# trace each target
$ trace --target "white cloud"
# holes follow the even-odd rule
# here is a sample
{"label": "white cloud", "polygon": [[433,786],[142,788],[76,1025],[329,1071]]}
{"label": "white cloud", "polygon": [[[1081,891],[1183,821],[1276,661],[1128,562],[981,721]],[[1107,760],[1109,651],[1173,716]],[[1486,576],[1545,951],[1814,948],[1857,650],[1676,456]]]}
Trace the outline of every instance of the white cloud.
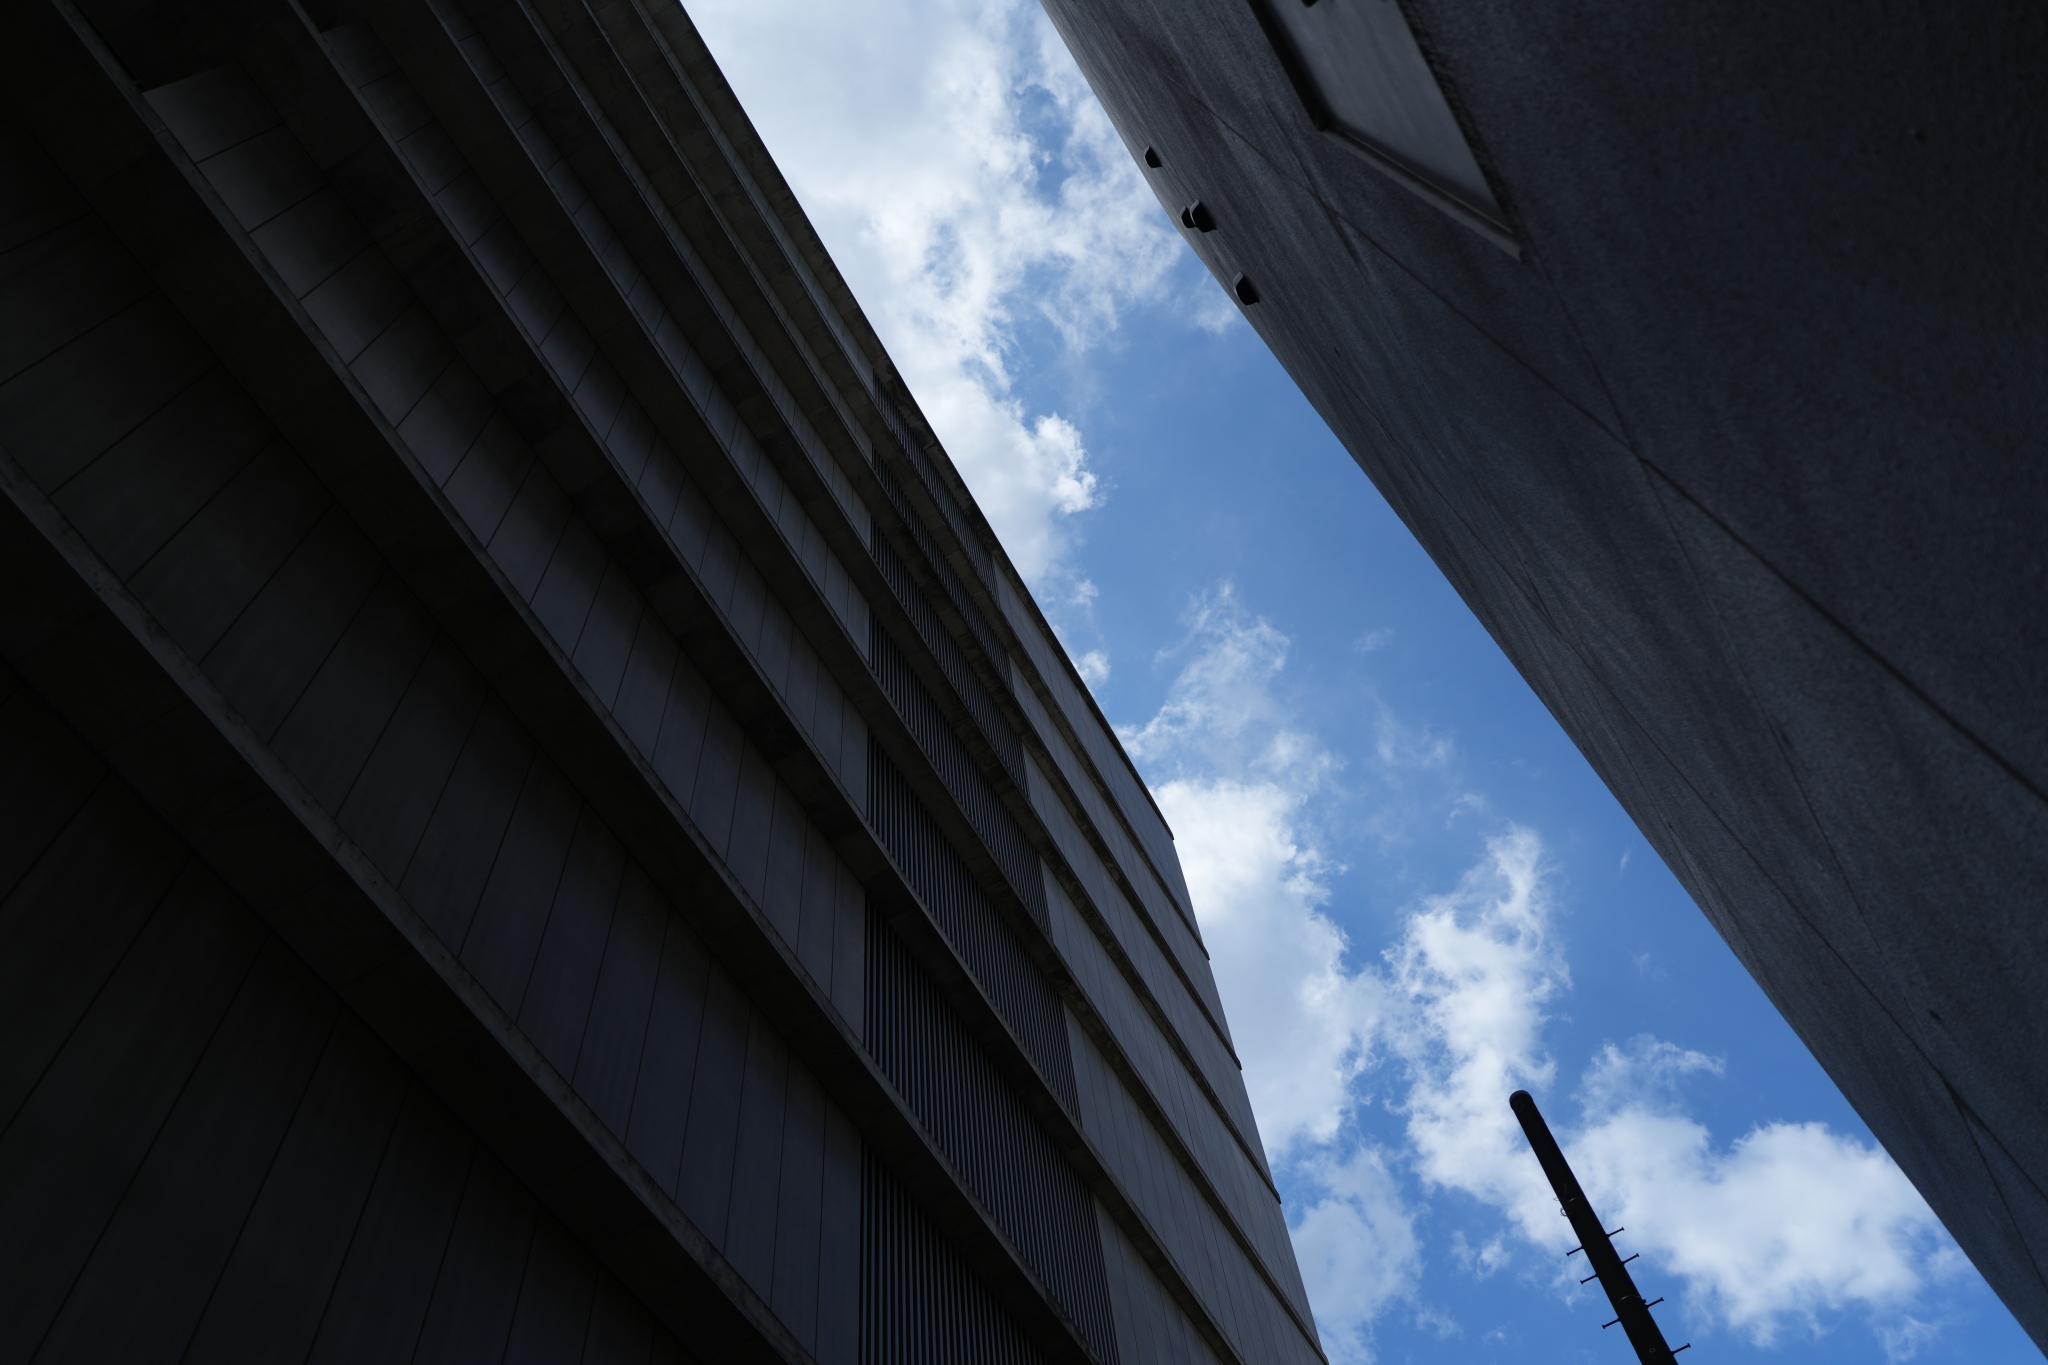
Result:
{"label": "white cloud", "polygon": [[1332,869],[1302,828],[1301,809],[1335,768],[1335,759],[1291,721],[1271,686],[1287,659],[1288,640],[1267,622],[1247,616],[1228,582],[1190,608],[1188,636],[1176,652],[1187,660],[1159,712],[1145,726],[1119,732],[1129,752],[1152,773],[1155,798],[1173,830],[1268,1151],[1277,1159],[1300,1143],[1331,1141],[1350,1104],[1350,1082],[1364,1066],[1381,1007],[1378,982],[1345,969],[1346,936],[1322,911]]}
{"label": "white cloud", "polygon": [[1455,748],[1450,738],[1433,733],[1427,726],[1407,726],[1382,703],[1378,708],[1375,730],[1375,749],[1381,763],[1388,768],[1427,769],[1445,767],[1452,759]]}
{"label": "white cloud", "polygon": [[1421,1259],[1413,1212],[1404,1202],[1397,1178],[1379,1149],[1361,1144],[1344,1158],[1320,1151],[1303,1164],[1301,1173],[1318,1193],[1292,1231],[1293,1243],[1328,1355],[1336,1365],[1371,1360],[1371,1325],[1392,1304],[1413,1300]]}
{"label": "white cloud", "polygon": [[[1192,608],[1181,670],[1157,715],[1122,738],[1149,771],[1178,845],[1270,1155],[1305,1196],[1293,1204],[1295,1246],[1334,1362],[1370,1360],[1372,1323],[1400,1303],[1421,1322],[1432,1314],[1419,1288],[1426,1245],[1439,1245],[1472,1276],[1515,1266],[1576,1295],[1569,1230],[1506,1102],[1517,1087],[1547,1095],[1551,1122],[1593,1200],[1665,1285],[1677,1281],[1692,1323],[1729,1328],[1759,1345],[1828,1326],[1824,1315],[1859,1314],[1894,1359],[1905,1359],[1938,1329],[1921,1310],[1926,1288],[1958,1271],[1962,1260],[1911,1186],[1883,1151],[1819,1123],[1762,1122],[1724,1146],[1685,1109],[1680,1086],[1717,1081],[1722,1061],[1651,1036],[1603,1047],[1561,1099],[1547,1033],[1572,984],[1559,929],[1555,874],[1534,829],[1501,827],[1451,890],[1419,899],[1378,961],[1347,966],[1348,939],[1330,912],[1334,865],[1309,831],[1342,763],[1289,709],[1281,687],[1290,642],[1270,624],[1248,614],[1227,583]],[[1383,770],[1439,769],[1450,759],[1446,742],[1382,709],[1371,740]],[[1472,1197],[1497,1220],[1435,1227],[1417,1210],[1446,1191]],[[1359,1123],[1369,1090],[1402,1122],[1400,1146],[1370,1146]],[[1485,801],[1467,792],[1449,804],[1486,819]]]}
{"label": "white cloud", "polygon": [[[1649,1265],[1684,1282],[1690,1312],[1767,1346],[1790,1326],[1818,1332],[1823,1311],[1857,1310],[1907,1346],[1920,1339],[1901,1325],[1925,1287],[1954,1273],[1960,1258],[1917,1193],[1883,1151],[1817,1123],[1765,1123],[1722,1148],[1683,1108],[1677,1084],[1688,1076],[1720,1076],[1721,1061],[1648,1036],[1601,1050],[1575,1088],[1583,1119],[1574,1127],[1551,1120],[1591,1200]],[[1393,983],[1387,1016],[1409,1073],[1405,1110],[1411,1161],[1426,1187],[1463,1191],[1502,1211],[1525,1242],[1554,1257],[1570,1246],[1571,1236],[1504,1100],[1514,1088],[1545,1089],[1555,1070],[1542,1042],[1550,1006],[1570,985],[1555,939],[1540,840],[1518,828],[1490,842],[1487,855],[1449,896],[1426,899],[1387,958]]]}
{"label": "white cloud", "polygon": [[1336,768],[1337,760],[1315,738],[1301,729],[1272,686],[1287,663],[1290,640],[1264,619],[1249,616],[1238,599],[1234,585],[1227,581],[1189,607],[1186,638],[1160,658],[1187,658],[1158,713],[1142,727],[1118,727],[1127,750],[1154,774],[1258,774],[1293,795],[1305,796]]}
{"label": "white cloud", "polygon": [[1543,1087],[1554,1067],[1541,1046],[1546,1004],[1570,986],[1568,972],[1550,930],[1551,905],[1539,837],[1519,826],[1489,841],[1484,856],[1450,893],[1429,897],[1408,918],[1402,938],[1385,956],[1399,1015],[1389,1044],[1404,1061],[1410,1082],[1404,1105],[1412,1161],[1425,1186],[1460,1189],[1519,1216],[1533,1236],[1548,1244],[1546,1217],[1556,1224],[1554,1204],[1505,1100],[1514,1089]]}
{"label": "white cloud", "polygon": [[686,6],[931,422],[1021,571],[1035,582],[1059,577],[1074,515],[1096,505],[1103,493],[1076,425],[1058,413],[1034,411],[1013,391],[1021,325],[1042,320],[1075,352],[1102,341],[1132,305],[1163,297],[1167,272],[1186,253],[1045,16],[1027,0],[874,0],[857,6],[804,0],[693,0]]}
{"label": "white cloud", "polygon": [[1897,1365],[1916,1356],[1920,1348],[1939,1334],[1943,1324],[1921,1319],[1909,1314],[1900,1316],[1894,1323],[1879,1328],[1877,1335],[1888,1362]]}
{"label": "white cloud", "polygon": [[1365,1065],[1381,1008],[1380,983],[1345,969],[1346,936],[1319,908],[1327,897],[1324,862],[1314,848],[1303,844],[1294,823],[1304,796],[1276,782],[1177,779],[1155,789],[1156,798],[1174,831],[1267,1150],[1277,1160],[1302,1143],[1325,1143],[1334,1138],[1351,1102],[1351,1083]]}
{"label": "white cloud", "polygon": [[[1926,1284],[1960,1269],[1960,1258],[1925,1203],[1885,1153],[1817,1123],[1768,1122],[1717,1151],[1707,1129],[1681,1111],[1671,1082],[1688,1071],[1720,1072],[1720,1063],[1654,1039],[1638,1038],[1625,1049],[1607,1045],[1579,1089],[1587,1114],[1572,1147],[1575,1166],[1595,1203],[1629,1228],[1630,1246],[1684,1279],[1708,1315],[1766,1345],[1789,1326],[1817,1330],[1819,1312],[1854,1308],[1882,1316],[1902,1315]],[[1903,1315],[1889,1327],[1896,1352],[1925,1337]]]}

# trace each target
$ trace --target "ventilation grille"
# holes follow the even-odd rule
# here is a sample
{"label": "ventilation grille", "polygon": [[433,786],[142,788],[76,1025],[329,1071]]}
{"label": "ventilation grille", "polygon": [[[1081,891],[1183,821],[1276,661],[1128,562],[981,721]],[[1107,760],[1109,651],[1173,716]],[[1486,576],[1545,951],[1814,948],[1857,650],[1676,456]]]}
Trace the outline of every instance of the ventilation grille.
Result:
{"label": "ventilation grille", "polygon": [[[906,424],[892,402],[878,395],[878,404],[919,479],[953,528],[984,584],[993,592],[993,560],[985,545],[970,528],[963,513],[949,491],[941,482],[919,442],[913,439]],[[885,469],[878,464],[876,468],[892,500],[901,512],[904,507],[900,492]],[[916,527],[917,519],[906,512],[906,519]],[[922,547],[930,555],[931,547],[925,543]],[[919,526],[921,542],[925,539]]]}
{"label": "ventilation grille", "polygon": [[937,771],[1040,924],[1048,923],[1043,878],[1038,857],[1022,830],[975,762],[955,729],[940,712],[880,623],[871,617],[869,658],[877,677]]}
{"label": "ventilation grille", "polygon": [[1117,1360],[1100,1235],[1086,1188],[904,946],[877,915],[868,918],[865,1027],[870,1051],[937,1143],[1102,1360]]}
{"label": "ventilation grille", "polygon": [[1041,1359],[1007,1315],[877,1159],[869,1153],[863,1168],[860,1351],[860,1365],[1038,1365]]}
{"label": "ventilation grille", "polygon": [[[999,711],[900,556],[871,521],[871,554],[948,678],[966,702],[1013,776],[1022,783],[1022,747],[1013,729]],[[986,656],[999,667],[1008,656],[977,606],[969,597],[932,540],[924,524],[908,504],[895,480],[885,470],[877,472],[885,491],[908,527],[922,559],[930,566]]]}
{"label": "ventilation grille", "polygon": [[871,736],[868,769],[868,818],[904,875],[989,998],[1071,1113],[1079,1113],[1071,1057],[1059,1000],[899,772]]}

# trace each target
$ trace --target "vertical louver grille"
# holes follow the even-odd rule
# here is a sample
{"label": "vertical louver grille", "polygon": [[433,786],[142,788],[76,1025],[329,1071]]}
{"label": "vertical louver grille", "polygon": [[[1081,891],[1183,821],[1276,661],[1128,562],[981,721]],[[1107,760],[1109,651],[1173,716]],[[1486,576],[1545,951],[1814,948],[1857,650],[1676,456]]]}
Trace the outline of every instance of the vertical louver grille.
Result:
{"label": "vertical louver grille", "polygon": [[[914,470],[956,533],[984,584],[993,589],[993,560],[986,547],[968,525],[966,516],[940,480],[921,446],[913,437],[892,403],[881,397],[880,404],[901,447],[910,459]],[[892,500],[902,507],[901,495],[883,466],[877,469]],[[907,517],[915,525],[915,518]]]}
{"label": "vertical louver grille", "polygon": [[[958,692],[1012,777],[1022,783],[1023,750],[1018,736],[1000,711],[894,548],[875,531],[870,548],[879,568],[953,687]],[[957,581],[941,563],[936,569],[991,658],[999,661],[1007,656],[990,636],[978,613],[957,590]],[[929,563],[931,557],[921,534],[917,537]],[[913,520],[913,530],[922,530]]]}
{"label": "vertical louver grille", "polygon": [[870,821],[913,889],[933,915],[940,928],[1071,1113],[1078,1110],[1072,1062],[1059,1000],[893,764],[871,737],[868,769]]}
{"label": "vertical louver grille", "polygon": [[[1100,1241],[1091,1198],[1084,1186],[911,955],[878,916],[868,918],[866,1028],[869,1049],[914,1112],[1101,1359],[1115,1361],[1114,1331]],[[869,1232],[872,1260],[876,1234]],[[877,1359],[923,1359],[907,1355]]]}
{"label": "vertical louver grille", "polygon": [[863,1164],[860,1357],[861,1365],[1038,1365],[1040,1358],[995,1300],[871,1153]]}
{"label": "vertical louver grille", "polygon": [[870,659],[877,677],[937,771],[1004,870],[1013,887],[1041,924],[1048,922],[1044,885],[1038,857],[1010,811],[1006,808],[952,726],[945,719],[878,621],[871,626]]}
{"label": "vertical louver grille", "polygon": [[[868,919],[864,1032],[869,1049],[900,1094],[1100,1359],[1117,1360],[1105,1267],[1092,1196],[956,1012],[880,915]],[[1070,1114],[1079,1111],[1062,1004],[966,864],[874,737],[870,737],[867,796],[870,823],[964,964]],[[863,1186],[862,1365],[950,1365],[954,1362],[1029,1362],[1037,1359],[1015,1326],[881,1166],[870,1157]],[[971,752],[877,618],[872,618],[869,657],[876,676],[939,776],[1040,925],[1049,918],[1039,857]],[[942,672],[1015,782],[1025,782],[1022,744],[903,558],[876,528],[870,546],[877,565]],[[915,547],[987,656],[1001,665],[1007,655],[892,475],[878,467],[884,490],[910,529]],[[916,472],[959,534],[985,583],[991,576],[986,554],[913,441],[903,440]]]}

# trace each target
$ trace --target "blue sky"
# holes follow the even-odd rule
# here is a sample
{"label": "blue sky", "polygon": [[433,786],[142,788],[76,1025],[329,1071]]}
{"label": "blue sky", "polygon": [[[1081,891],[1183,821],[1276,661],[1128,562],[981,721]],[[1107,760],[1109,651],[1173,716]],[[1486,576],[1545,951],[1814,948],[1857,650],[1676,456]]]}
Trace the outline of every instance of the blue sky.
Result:
{"label": "blue sky", "polygon": [[1175,828],[1327,1349],[1333,1361],[1628,1361],[1594,1286],[1578,1288],[1565,1228],[1505,1104],[1513,1087],[1533,1089],[1634,1266],[1673,1343],[1697,1342],[1691,1361],[2036,1361],[2036,1353],[1535,698],[1169,225],[1036,6],[1008,0],[700,0],[687,6],[955,460],[1142,767]]}

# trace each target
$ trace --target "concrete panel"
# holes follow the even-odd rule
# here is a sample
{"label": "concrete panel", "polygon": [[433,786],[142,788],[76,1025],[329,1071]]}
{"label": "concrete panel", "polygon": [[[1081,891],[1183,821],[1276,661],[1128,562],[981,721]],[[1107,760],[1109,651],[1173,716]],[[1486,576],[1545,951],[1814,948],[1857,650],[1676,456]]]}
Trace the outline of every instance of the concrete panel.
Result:
{"label": "concrete panel", "polygon": [[721,973],[710,976],[706,993],[676,1190],[677,1203],[698,1226],[711,1229],[722,1241],[727,1228],[749,1040],[753,1022],[749,1005],[734,983]]}
{"label": "concrete panel", "polygon": [[581,1360],[596,1288],[597,1267],[554,1220],[543,1213],[536,1226],[504,1359],[507,1365],[533,1365],[573,1358]]}
{"label": "concrete panel", "polygon": [[220,369],[209,371],[82,470],[54,490],[53,498],[119,576],[127,577],[146,562],[252,458],[275,437],[269,422]]}
{"label": "concrete panel", "polygon": [[384,875],[395,882],[404,876],[485,698],[479,679],[448,641],[439,640],[431,647],[337,814],[338,820]]}
{"label": "concrete panel", "polygon": [[538,1212],[535,1202],[487,1152],[472,1163],[413,1358],[494,1365],[502,1362],[520,1300],[521,1282],[533,1243]]}
{"label": "concrete panel", "polygon": [[532,745],[500,703],[487,703],[471,727],[462,752],[399,885],[401,891],[446,942],[460,943],[472,918],[532,759]]}
{"label": "concrete panel", "polygon": [[436,1270],[442,1262],[460,1209],[464,1185],[476,1154],[476,1145],[421,1086],[409,1092],[385,1149],[308,1359],[320,1363],[412,1356],[431,1301]]}
{"label": "concrete panel", "polygon": [[273,443],[256,456],[176,536],[146,562],[129,581],[136,594],[164,624],[187,655],[204,659],[316,524],[328,501],[324,490],[289,449]]}
{"label": "concrete panel", "polygon": [[634,1084],[642,1065],[657,977],[663,958],[662,936],[668,921],[666,910],[642,876],[630,873],[622,881],[572,1077],[577,1090],[612,1131],[627,1135],[633,1107]]}
{"label": "concrete panel", "polygon": [[37,1353],[48,1359],[176,1360],[204,1311],[337,1020],[339,1005],[289,949],[273,939],[254,967],[113,1213]]}
{"label": "concrete panel", "polygon": [[222,1018],[228,1014],[263,943],[259,930],[210,874],[190,876],[174,889],[31,1090],[0,1140],[0,1228],[5,1228],[0,1295],[0,1342],[14,1359],[32,1359],[115,1212],[129,1178],[140,1168]]}
{"label": "concrete panel", "polygon": [[518,1013],[520,1025],[560,1073],[573,1076],[585,1034],[626,862],[625,849],[596,820],[580,820]]}
{"label": "concrete panel", "polygon": [[263,1185],[183,1358],[208,1365],[305,1356],[315,1336],[406,1091],[407,1079],[358,1021],[345,1017],[338,1025],[264,1178]]}
{"label": "concrete panel", "polygon": [[676,1178],[683,1150],[712,967],[700,942],[671,918],[661,948],[649,1009],[625,1138],[630,1150],[672,1198],[677,1192]]}
{"label": "concrete panel", "polygon": [[[65,821],[51,841],[36,840],[35,858],[0,907],[0,935],[9,946],[0,971],[0,1025],[9,1041],[0,1065],[0,1122],[11,1123],[37,1082],[189,863],[189,852],[161,832],[133,794],[91,762],[45,766],[45,757],[24,744],[8,771],[57,787],[51,778],[68,770],[84,774],[98,788],[86,803],[59,803]],[[46,913],[57,895],[70,895],[101,910],[99,919]],[[37,704],[34,731],[51,732],[47,710]],[[63,971],[52,972],[50,963],[64,963]]]}
{"label": "concrete panel", "polygon": [[[788,1083],[788,1053],[765,1019],[757,1015],[750,1021],[731,1181],[731,1194],[722,1245],[736,1269],[765,1297],[773,1294],[782,1169]],[[799,1203],[787,1210],[800,1222],[810,1222],[816,1214]]]}

